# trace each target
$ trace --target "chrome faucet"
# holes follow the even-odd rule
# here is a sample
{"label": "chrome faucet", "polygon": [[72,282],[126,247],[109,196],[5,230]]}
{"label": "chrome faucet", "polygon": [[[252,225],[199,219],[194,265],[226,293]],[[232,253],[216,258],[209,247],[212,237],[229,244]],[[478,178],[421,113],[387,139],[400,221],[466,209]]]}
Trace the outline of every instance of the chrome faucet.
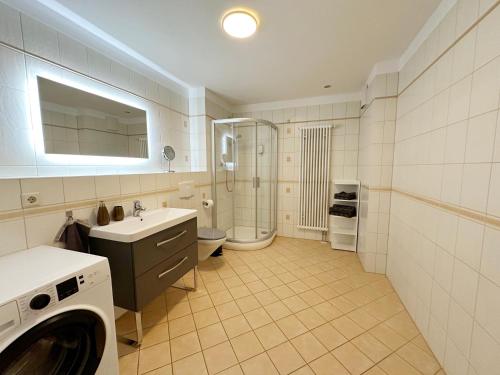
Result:
{"label": "chrome faucet", "polygon": [[146,209],[139,200],[135,200],[134,203],[133,212],[133,216],[136,217],[140,217],[142,211],[145,211]]}

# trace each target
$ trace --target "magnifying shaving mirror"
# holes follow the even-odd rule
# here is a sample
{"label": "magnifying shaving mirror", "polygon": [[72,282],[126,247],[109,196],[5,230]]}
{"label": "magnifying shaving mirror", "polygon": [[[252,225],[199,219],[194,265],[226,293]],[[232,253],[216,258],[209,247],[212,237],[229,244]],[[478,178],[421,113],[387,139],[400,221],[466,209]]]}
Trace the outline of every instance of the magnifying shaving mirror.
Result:
{"label": "magnifying shaving mirror", "polygon": [[175,158],[175,151],[172,146],[168,146],[168,145],[163,148],[162,153],[163,157],[168,161],[168,172],[171,173],[176,172],[172,170],[171,169],[171,160],[172,162]]}

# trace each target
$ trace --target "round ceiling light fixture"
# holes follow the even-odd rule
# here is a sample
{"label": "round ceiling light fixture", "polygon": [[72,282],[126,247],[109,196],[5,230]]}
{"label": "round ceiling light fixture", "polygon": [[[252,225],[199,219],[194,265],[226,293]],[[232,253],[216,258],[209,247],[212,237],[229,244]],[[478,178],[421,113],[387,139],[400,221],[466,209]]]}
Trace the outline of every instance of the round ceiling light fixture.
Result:
{"label": "round ceiling light fixture", "polygon": [[238,9],[229,11],[223,16],[222,21],[222,27],[225,32],[229,35],[236,38],[240,39],[247,38],[251,36],[256,32],[258,24],[258,20],[256,16],[251,12],[247,10]]}

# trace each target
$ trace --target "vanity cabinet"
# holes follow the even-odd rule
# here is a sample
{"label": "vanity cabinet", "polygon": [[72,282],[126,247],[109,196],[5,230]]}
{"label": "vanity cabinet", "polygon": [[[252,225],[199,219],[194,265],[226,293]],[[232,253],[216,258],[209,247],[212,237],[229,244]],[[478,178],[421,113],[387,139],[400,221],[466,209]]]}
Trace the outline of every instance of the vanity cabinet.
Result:
{"label": "vanity cabinet", "polygon": [[144,238],[135,242],[127,243],[92,237],[89,238],[91,253],[107,257],[109,261],[111,271],[114,301],[115,306],[138,312],[179,279],[198,264],[197,233],[197,222],[194,218]]}

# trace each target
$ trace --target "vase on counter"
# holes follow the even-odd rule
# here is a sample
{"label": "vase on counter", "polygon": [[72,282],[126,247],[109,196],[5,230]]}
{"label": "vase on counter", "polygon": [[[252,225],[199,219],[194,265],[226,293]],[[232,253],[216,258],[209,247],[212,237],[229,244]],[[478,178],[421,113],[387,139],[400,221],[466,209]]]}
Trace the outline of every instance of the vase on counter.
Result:
{"label": "vase on counter", "polygon": [[100,226],[108,225],[110,222],[110,216],[108,210],[105,205],[103,201],[100,201],[98,210],[97,215],[97,224]]}
{"label": "vase on counter", "polygon": [[118,206],[114,206],[113,211],[113,220],[116,221],[122,221],[124,218],[124,211],[123,206],[119,205]]}

